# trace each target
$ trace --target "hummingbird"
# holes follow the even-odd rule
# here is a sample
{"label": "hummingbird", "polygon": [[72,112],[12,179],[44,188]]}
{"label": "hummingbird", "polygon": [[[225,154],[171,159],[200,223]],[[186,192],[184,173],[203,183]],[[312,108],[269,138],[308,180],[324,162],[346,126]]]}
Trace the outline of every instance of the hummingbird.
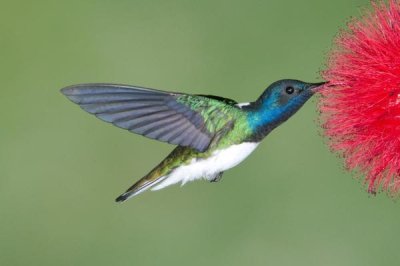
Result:
{"label": "hummingbird", "polygon": [[122,202],[149,189],[158,190],[180,182],[182,185],[192,180],[203,179],[213,182],[219,181],[225,171],[237,165],[250,155],[270,132],[297,112],[325,82],[317,83],[308,83],[292,79],[283,79],[275,82],[268,86],[256,101],[245,103],[239,103],[234,100],[218,96],[197,94],[188,94],[176,92],[170,92],[136,86],[100,83],[96,84],[82,84],[65,87],[61,91],[64,95],[83,109],[99,118],[116,126],[147,137],[153,139],[172,144],[178,145],[166,158],[146,175],[135,183],[125,192],[116,198],[116,202]]}

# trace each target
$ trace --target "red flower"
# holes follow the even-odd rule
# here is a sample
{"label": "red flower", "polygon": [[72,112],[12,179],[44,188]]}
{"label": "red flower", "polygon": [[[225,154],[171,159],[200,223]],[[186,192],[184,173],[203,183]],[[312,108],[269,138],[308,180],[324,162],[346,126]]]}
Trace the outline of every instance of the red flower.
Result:
{"label": "red flower", "polygon": [[388,4],[382,2],[372,2],[373,10],[365,13],[361,18],[352,20],[348,25],[348,29],[341,32],[335,39],[335,48],[330,54],[326,70],[321,74],[330,83],[320,91],[322,96],[319,103],[319,107],[324,134],[328,139],[329,144],[332,150],[338,152],[344,157],[346,167],[350,170],[355,170],[365,176],[369,192],[373,193],[381,188],[393,195],[400,191],[400,1],[390,0]]}

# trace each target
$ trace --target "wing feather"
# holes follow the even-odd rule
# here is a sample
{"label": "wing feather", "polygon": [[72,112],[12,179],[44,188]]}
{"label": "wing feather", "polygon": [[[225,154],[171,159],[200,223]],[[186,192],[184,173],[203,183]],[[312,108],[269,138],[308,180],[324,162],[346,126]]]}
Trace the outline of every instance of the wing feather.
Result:
{"label": "wing feather", "polygon": [[232,119],[228,115],[220,116],[220,112],[228,113],[221,109],[233,107],[233,100],[220,100],[225,98],[213,96],[208,97],[167,92],[144,88],[124,85],[104,84],[83,84],[66,87],[62,89],[62,93],[83,109],[88,112],[95,115],[100,119],[135,133],[143,135],[150,138],[178,145],[191,147],[201,152],[206,150],[216,133],[223,125],[224,121],[220,120]]}

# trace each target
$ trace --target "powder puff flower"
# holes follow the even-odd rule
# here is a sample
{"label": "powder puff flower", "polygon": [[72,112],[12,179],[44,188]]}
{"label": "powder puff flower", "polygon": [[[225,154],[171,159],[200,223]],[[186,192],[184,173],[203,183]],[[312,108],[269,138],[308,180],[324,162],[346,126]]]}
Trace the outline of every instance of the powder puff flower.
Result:
{"label": "powder puff flower", "polygon": [[370,193],[375,193],[378,189],[383,189],[394,195],[400,191],[400,2],[396,0],[389,0],[388,5],[381,1],[372,3],[372,10],[365,12],[361,18],[350,21],[345,29],[335,38],[335,47],[330,54],[326,68],[321,75],[330,83],[320,91],[319,107],[323,131],[332,150],[339,153],[344,159],[346,168],[355,171],[364,176]]}

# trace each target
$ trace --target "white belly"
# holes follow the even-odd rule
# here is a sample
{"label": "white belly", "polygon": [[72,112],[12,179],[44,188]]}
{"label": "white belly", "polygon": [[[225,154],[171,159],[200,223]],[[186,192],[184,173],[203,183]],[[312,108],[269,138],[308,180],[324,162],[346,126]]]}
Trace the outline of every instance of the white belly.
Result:
{"label": "white belly", "polygon": [[180,182],[184,185],[186,183],[198,179],[204,178],[209,180],[215,177],[216,174],[227,170],[237,165],[241,162],[253,152],[259,143],[253,143],[247,142],[240,144],[231,146],[225,149],[214,151],[210,157],[205,159],[193,159],[190,164],[181,166],[172,171],[162,182],[152,187],[152,190],[158,190],[170,185]]}

